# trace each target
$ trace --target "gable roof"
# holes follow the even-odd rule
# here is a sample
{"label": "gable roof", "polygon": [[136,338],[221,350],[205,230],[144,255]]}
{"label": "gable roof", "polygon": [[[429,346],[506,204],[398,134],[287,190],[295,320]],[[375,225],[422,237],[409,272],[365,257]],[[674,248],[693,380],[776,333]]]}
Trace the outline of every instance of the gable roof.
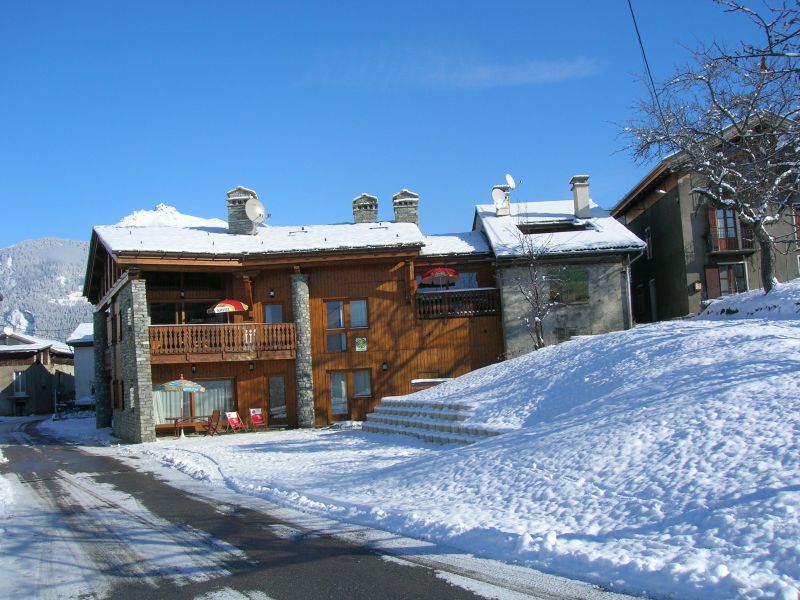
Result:
{"label": "gable roof", "polygon": [[52,353],[68,356],[73,356],[73,350],[66,344],[62,342],[32,336],[13,331],[8,328],[0,331],[0,354],[19,353],[35,353],[49,348]]}
{"label": "gable roof", "polygon": [[94,327],[93,323],[80,323],[70,335],[66,341],[68,345],[73,347],[84,346],[91,346],[95,342],[93,341]]}
{"label": "gable roof", "polygon": [[[495,205],[476,205],[475,228],[484,232],[495,255],[499,258],[511,258],[525,256],[531,246],[543,255],[555,255],[578,254],[587,255],[614,252],[634,252],[642,250],[646,247],[645,243],[609,215],[607,211],[592,204],[592,217],[585,219],[575,218],[573,199],[535,202],[511,203],[509,216],[497,216]],[[541,226],[552,225],[569,229],[540,233],[523,233],[519,225]]]}

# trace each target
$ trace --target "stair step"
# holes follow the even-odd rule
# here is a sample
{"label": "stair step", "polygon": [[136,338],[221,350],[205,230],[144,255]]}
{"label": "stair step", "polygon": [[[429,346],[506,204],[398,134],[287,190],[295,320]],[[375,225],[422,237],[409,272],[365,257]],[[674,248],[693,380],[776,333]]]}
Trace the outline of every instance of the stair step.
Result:
{"label": "stair step", "polygon": [[497,432],[484,428],[463,426],[456,422],[446,420],[425,418],[426,417],[403,417],[399,416],[368,413],[366,423],[374,424],[389,425],[395,427],[408,427],[430,431],[450,433],[457,435],[463,435],[472,436],[477,438],[497,435]]}
{"label": "stair step", "polygon": [[387,434],[400,434],[415,437],[424,441],[434,443],[460,445],[469,445],[480,439],[476,437],[443,432],[436,432],[424,429],[365,422],[362,428],[362,431]]}
{"label": "stair step", "polygon": [[381,404],[393,407],[415,407],[436,410],[472,411],[476,408],[474,404],[455,401],[438,401],[411,399],[407,397],[385,397],[381,400]]}
{"label": "stair step", "polygon": [[385,415],[395,415],[412,417],[417,416],[447,420],[462,421],[468,419],[472,412],[446,409],[430,410],[416,407],[384,406],[382,403],[375,407],[374,413]]}

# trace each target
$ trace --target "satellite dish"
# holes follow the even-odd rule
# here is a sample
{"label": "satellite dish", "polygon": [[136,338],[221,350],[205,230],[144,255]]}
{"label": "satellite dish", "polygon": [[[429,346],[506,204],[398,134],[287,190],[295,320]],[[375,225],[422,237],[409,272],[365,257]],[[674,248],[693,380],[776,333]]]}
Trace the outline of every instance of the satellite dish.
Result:
{"label": "satellite dish", "polygon": [[245,211],[248,218],[254,223],[259,224],[265,220],[266,216],[266,212],[262,203],[256,198],[250,198],[245,205]]}
{"label": "satellite dish", "polygon": [[507,184],[512,191],[516,188],[516,183],[514,179],[510,174],[506,174],[505,177]]}
{"label": "satellite dish", "polygon": [[495,206],[500,206],[506,199],[505,193],[502,189],[498,188],[494,188],[492,191],[492,198],[494,202]]}

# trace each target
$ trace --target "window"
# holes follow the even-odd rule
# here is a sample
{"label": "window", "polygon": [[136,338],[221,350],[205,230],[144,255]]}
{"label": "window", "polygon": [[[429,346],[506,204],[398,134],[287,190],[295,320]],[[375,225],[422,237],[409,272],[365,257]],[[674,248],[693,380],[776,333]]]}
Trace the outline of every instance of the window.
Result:
{"label": "window", "polygon": [[169,423],[171,418],[180,417],[190,417],[194,418],[210,416],[215,409],[222,412],[235,410],[232,392],[231,380],[226,379],[220,380],[205,380],[201,382],[206,392],[198,393],[153,391],[154,418],[156,423]]}
{"label": "window", "polygon": [[353,372],[354,388],[354,397],[372,397],[371,382],[371,374],[369,370],[357,370]]}
{"label": "window", "polygon": [[717,238],[720,240],[731,239],[735,240],[737,238],[736,231],[736,221],[734,211],[731,209],[722,209],[716,208],[716,220]]}
{"label": "window", "polygon": [[742,292],[747,290],[745,268],[743,263],[736,263],[732,264],[719,264],[720,290],[720,294],[724,296]]}
{"label": "window", "polygon": [[13,371],[13,395],[25,395],[26,393],[25,375],[24,371]]}
{"label": "window", "polygon": [[287,419],[287,413],[285,393],[285,384],[283,376],[270,376],[268,381],[269,403],[269,413],[270,419],[277,420]]}
{"label": "window", "polygon": [[371,377],[371,372],[368,368],[359,370],[330,372],[331,399],[331,416],[350,416],[349,398],[372,398]]}
{"label": "window", "polygon": [[459,271],[457,280],[455,284],[451,289],[470,289],[478,287],[477,278],[477,272],[463,272]]}
{"label": "window", "polygon": [[331,390],[331,413],[334,415],[348,414],[347,381],[346,373],[342,372],[335,372],[330,374]]}
{"label": "window", "polygon": [[348,350],[348,329],[364,329],[368,327],[368,310],[367,299],[349,300],[350,301],[339,300],[325,301],[326,320],[325,327],[327,331],[326,336],[326,350],[330,352],[343,352]]}
{"label": "window", "polygon": [[282,304],[264,304],[264,322],[270,324],[274,324],[283,323],[282,310]]}
{"label": "window", "polygon": [[550,301],[562,304],[569,304],[589,301],[588,279],[588,271],[584,268],[565,268],[560,270],[553,272],[548,276]]}

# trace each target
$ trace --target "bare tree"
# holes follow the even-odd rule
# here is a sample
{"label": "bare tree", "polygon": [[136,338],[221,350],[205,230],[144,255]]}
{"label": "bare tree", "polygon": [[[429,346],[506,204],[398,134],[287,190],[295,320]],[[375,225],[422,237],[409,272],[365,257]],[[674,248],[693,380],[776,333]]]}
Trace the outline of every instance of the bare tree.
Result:
{"label": "bare tree", "polygon": [[791,215],[800,183],[800,142],[797,118],[800,105],[797,48],[798,3],[765,6],[763,14],[729,0],[715,0],[729,11],[747,16],[766,38],[761,44],[742,43],[732,51],[715,43],[693,50],[690,64],[676,69],[674,76],[652,91],[651,97],[639,103],[638,118],[625,129],[631,140],[631,149],[638,158],[645,160],[672,155],[676,168],[693,174],[693,192],[716,208],[733,210],[741,223],[751,228],[760,252],[762,285],[768,293],[776,284],[773,252],[776,241],[770,230],[772,225]]}

